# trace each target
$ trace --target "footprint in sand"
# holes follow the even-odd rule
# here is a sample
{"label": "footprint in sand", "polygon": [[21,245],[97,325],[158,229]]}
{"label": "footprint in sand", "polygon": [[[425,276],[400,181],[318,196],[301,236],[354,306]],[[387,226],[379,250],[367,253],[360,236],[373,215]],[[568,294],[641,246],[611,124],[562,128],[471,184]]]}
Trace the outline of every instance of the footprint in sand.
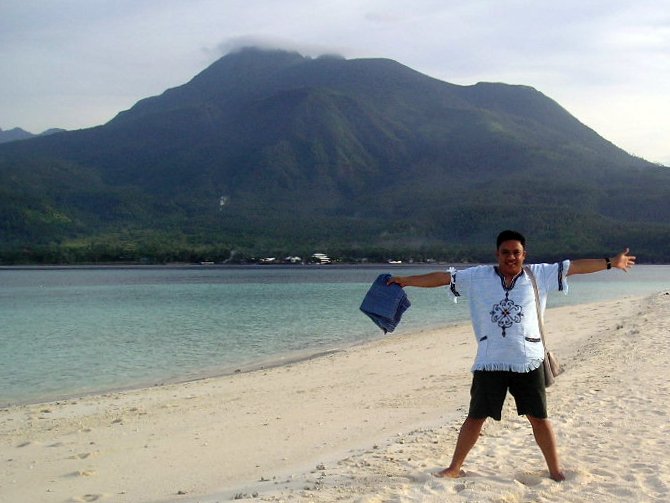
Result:
{"label": "footprint in sand", "polygon": [[66,476],[73,477],[92,477],[96,475],[96,471],[94,470],[79,470],[70,473]]}
{"label": "footprint in sand", "polygon": [[515,480],[526,486],[534,486],[538,485],[542,483],[543,479],[542,475],[533,474],[533,473],[524,472],[522,473],[517,473],[515,476]]}
{"label": "footprint in sand", "polygon": [[81,496],[77,497],[73,497],[71,501],[74,502],[79,503],[92,502],[101,500],[106,495],[100,494],[88,494]]}
{"label": "footprint in sand", "polygon": [[618,476],[618,474],[612,471],[600,468],[595,468],[590,471],[593,475],[609,479],[616,479]]}
{"label": "footprint in sand", "polygon": [[38,446],[43,445],[39,442],[33,441],[27,441],[15,446],[18,448],[22,448],[30,446]]}
{"label": "footprint in sand", "polygon": [[92,456],[93,456],[97,455],[99,451],[95,451],[97,452],[86,452],[77,454],[69,457],[68,459],[86,459]]}

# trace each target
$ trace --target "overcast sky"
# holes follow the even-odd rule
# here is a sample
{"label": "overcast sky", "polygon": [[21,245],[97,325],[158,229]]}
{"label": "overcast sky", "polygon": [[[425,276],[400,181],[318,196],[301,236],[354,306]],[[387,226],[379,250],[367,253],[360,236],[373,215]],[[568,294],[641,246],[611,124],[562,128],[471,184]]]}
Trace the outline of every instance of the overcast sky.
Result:
{"label": "overcast sky", "polygon": [[428,75],[456,84],[469,85],[482,81],[530,85],[556,101],[585,124],[630,153],[654,162],[670,165],[670,0],[405,0],[0,0],[0,129],[19,127],[35,133],[54,127],[77,129],[103,124],[139,100],[184,83],[228,51],[248,44],[296,50],[308,56],[334,52],[348,58],[377,57],[391,58]]}

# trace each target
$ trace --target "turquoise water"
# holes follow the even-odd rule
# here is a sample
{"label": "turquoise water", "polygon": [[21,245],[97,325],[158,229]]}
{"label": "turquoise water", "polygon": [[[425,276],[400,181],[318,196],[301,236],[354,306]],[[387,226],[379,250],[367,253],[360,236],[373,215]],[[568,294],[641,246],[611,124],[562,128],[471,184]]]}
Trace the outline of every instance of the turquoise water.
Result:
{"label": "turquoise water", "polygon": [[[437,266],[391,266],[358,267],[336,266],[177,267],[0,269],[0,404],[45,401],[94,392],[144,386],[230,372],[250,366],[265,365],[343,347],[383,336],[380,330],[357,309],[366,291],[378,273],[389,272],[400,275],[428,272]],[[628,295],[644,295],[670,288],[670,266],[637,266],[630,274],[614,271],[571,277],[569,296],[557,294],[550,298],[549,306],[582,303]],[[467,302],[454,303],[444,289],[407,289],[413,305],[395,333],[404,333],[461,322],[468,319]]]}

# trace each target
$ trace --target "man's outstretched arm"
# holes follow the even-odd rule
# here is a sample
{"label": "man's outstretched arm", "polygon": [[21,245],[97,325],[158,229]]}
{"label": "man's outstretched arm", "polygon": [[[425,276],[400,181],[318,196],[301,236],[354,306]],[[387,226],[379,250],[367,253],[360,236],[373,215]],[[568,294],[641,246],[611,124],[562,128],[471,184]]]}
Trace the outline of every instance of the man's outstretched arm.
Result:
{"label": "man's outstretched arm", "polygon": [[614,257],[607,259],[608,258],[598,259],[579,259],[571,261],[571,264],[567,276],[575,274],[584,274],[596,272],[604,270],[608,268],[608,259],[612,269],[613,268],[621,269],[626,273],[635,263],[636,257],[629,254],[629,250],[627,247],[626,249]]}
{"label": "man's outstretched arm", "polygon": [[397,284],[403,287],[407,286],[420,287],[437,287],[449,285],[451,282],[451,274],[447,272],[438,271],[421,275],[417,275],[401,277],[393,277],[388,280],[387,284]]}

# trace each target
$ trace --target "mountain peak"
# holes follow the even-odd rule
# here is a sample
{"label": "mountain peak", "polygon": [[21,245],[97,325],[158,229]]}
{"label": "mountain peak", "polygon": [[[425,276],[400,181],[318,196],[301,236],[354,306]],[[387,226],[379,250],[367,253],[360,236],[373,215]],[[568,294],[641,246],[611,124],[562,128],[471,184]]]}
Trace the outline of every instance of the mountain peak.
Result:
{"label": "mountain peak", "polygon": [[214,78],[221,78],[225,72],[244,72],[241,77],[250,77],[261,73],[265,73],[289,66],[302,63],[311,60],[311,58],[306,57],[295,51],[290,51],[279,49],[269,49],[249,46],[243,47],[225,55],[211,65],[193,79],[195,81],[202,76],[211,76]]}
{"label": "mountain peak", "polygon": [[12,129],[4,131],[0,128],[0,143],[7,143],[21,140],[25,140],[40,136],[48,136],[57,133],[66,131],[65,129],[53,128],[46,130],[39,134],[34,134],[23,129],[18,127]]}
{"label": "mountain peak", "polygon": [[8,130],[4,131],[0,128],[0,143],[5,143],[20,140],[28,139],[34,137],[35,135],[18,127]]}

